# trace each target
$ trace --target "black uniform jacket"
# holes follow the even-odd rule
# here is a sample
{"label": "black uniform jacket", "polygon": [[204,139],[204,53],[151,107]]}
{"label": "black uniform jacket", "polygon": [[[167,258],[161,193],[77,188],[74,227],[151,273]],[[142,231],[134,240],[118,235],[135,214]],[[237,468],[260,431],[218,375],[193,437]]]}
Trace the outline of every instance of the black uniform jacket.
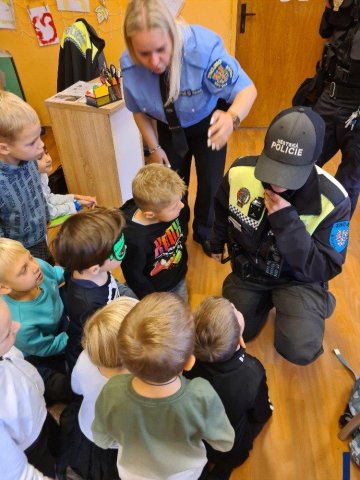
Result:
{"label": "black uniform jacket", "polygon": [[105,41],[98,36],[92,26],[84,19],[77,19],[76,22],[65,29],[61,42],[59,54],[59,59],[57,83],[57,91],[59,92],[72,85],[79,80],[88,81],[98,77],[100,73],[99,63],[103,64],[105,60],[103,53],[105,45]]}
{"label": "black uniform jacket", "polygon": [[[349,230],[350,201],[346,192],[334,178],[318,167],[314,168],[304,186],[294,192],[288,200],[292,204],[268,216],[265,206],[259,222],[254,220],[240,209],[245,201],[250,205],[254,202],[253,188],[261,196],[254,199],[262,201],[264,186],[253,176],[257,157],[244,157],[236,160],[223,179],[215,198],[215,219],[211,242],[212,253],[222,253],[225,243],[229,243],[231,247],[235,245],[246,255],[258,275],[265,276],[266,265],[273,252],[280,255],[281,270],[280,279],[292,280],[311,283],[327,281],[341,272],[345,260]],[[229,178],[236,178],[230,186]],[[230,197],[235,200],[229,202]]]}
{"label": "black uniform jacket", "polygon": [[245,349],[240,348],[231,358],[223,362],[203,362],[197,360],[193,368],[184,375],[189,378],[201,377],[208,380],[221,398],[227,415],[235,432],[235,439],[233,448],[228,452],[217,452],[207,445],[207,452],[209,461],[233,468],[240,464],[248,457],[254,438],[272,414],[272,406],[268,394],[265,371],[260,361],[250,355],[246,354]]}
{"label": "black uniform jacket", "polygon": [[119,292],[114,278],[109,271],[107,281],[104,285],[100,286],[88,280],[73,279],[69,275],[66,282],[67,306],[68,314],[70,322],[69,323],[68,333],[69,337],[65,352],[68,365],[71,372],[80,354],[83,349],[81,343],[85,323],[90,317],[95,312],[119,296]]}

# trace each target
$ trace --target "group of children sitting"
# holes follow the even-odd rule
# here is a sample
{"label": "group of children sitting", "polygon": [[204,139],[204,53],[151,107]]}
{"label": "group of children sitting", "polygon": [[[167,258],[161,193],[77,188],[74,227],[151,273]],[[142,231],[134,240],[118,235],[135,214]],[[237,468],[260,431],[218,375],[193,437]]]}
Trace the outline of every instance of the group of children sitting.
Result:
{"label": "group of children sitting", "polygon": [[[53,242],[52,254],[47,247],[46,228],[50,216],[48,202],[43,192],[37,161],[43,157],[44,145],[40,137],[40,124],[35,111],[18,97],[7,92],[0,92],[0,295],[0,390],[3,394],[0,410],[0,464],[6,480],[55,478],[66,479],[70,470],[88,480],[199,479],[228,479],[232,469],[247,459],[254,439],[272,413],[264,369],[258,360],[247,354],[242,337],[244,322],[242,315],[224,298],[208,297],[192,315],[189,308],[185,277],[187,269],[186,241],[189,210],[183,200],[186,186],[176,172],[164,166],[151,164],[141,168],[132,183],[133,197],[119,209],[95,208],[81,211],[64,222]],[[58,425],[45,408],[56,402],[66,403]],[[120,284],[110,273],[121,264],[126,283]],[[94,207],[97,199],[84,196],[82,205]]]}

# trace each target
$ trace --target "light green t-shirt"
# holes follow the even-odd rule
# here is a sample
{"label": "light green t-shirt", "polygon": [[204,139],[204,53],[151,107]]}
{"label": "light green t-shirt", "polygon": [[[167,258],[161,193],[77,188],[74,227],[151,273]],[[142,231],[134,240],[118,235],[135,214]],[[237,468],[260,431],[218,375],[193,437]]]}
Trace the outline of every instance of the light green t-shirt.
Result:
{"label": "light green t-shirt", "polygon": [[209,382],[201,378],[188,380],[181,376],[181,387],[177,393],[165,398],[148,398],[138,395],[131,386],[133,376],[128,374],[112,377],[104,387],[96,402],[95,417],[92,428],[95,443],[103,448],[109,448],[115,440],[120,446],[118,456],[118,469],[121,480],[150,480],[197,479],[206,463],[206,452],[203,440],[207,442],[216,450],[227,451],[232,448],[234,440],[234,431],[227,417],[221,400]]}

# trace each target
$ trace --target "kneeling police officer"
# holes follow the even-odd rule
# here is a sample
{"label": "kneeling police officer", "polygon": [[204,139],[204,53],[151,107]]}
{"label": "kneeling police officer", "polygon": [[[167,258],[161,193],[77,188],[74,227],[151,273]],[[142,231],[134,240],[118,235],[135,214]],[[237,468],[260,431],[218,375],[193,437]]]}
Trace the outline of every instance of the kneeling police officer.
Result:
{"label": "kneeling police officer", "polygon": [[269,126],[265,139],[264,149],[261,155],[240,158],[235,161],[224,178],[215,199],[215,220],[211,242],[212,258],[222,262],[226,243],[231,258],[232,271],[223,283],[223,296],[230,300],[244,315],[246,327],[244,334],[245,342],[254,338],[265,323],[269,311],[274,305],[276,309],[275,330],[275,348],[283,357],[296,364],[305,365],[312,362],[323,352],[322,345],[325,318],[331,315],[335,307],[335,297],[328,291],[327,281],[340,273],[345,260],[349,231],[350,203],[348,195],[339,182],[315,164],[322,150],[325,129],[324,120],[309,107],[294,107],[278,114]]}

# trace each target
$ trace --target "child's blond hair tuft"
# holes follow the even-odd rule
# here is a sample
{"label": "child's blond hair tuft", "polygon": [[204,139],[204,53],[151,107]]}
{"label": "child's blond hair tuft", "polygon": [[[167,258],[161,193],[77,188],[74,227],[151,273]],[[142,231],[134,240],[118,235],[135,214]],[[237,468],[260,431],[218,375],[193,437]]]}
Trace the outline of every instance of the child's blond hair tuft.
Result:
{"label": "child's blond hair tuft", "polygon": [[6,238],[0,238],[0,280],[4,280],[6,274],[14,265],[14,264],[18,259],[20,254],[21,255],[25,254],[29,251],[18,241]]}
{"label": "child's blond hair tuft", "polygon": [[92,362],[98,367],[115,368],[121,368],[122,364],[120,352],[117,339],[120,327],[124,318],[139,301],[136,299],[124,296],[116,299],[99,310],[85,323],[82,344],[86,350]]}
{"label": "child's blond hair tuft", "polygon": [[186,191],[186,186],[184,182],[175,171],[163,165],[157,164],[148,164],[141,168],[135,177],[132,183],[132,191],[134,200],[138,208],[144,211],[150,210],[156,213],[170,205],[175,200],[183,197]]}
{"label": "child's blond hair tuft", "polygon": [[24,127],[38,123],[40,128],[39,117],[34,109],[26,102],[16,95],[10,92],[0,90],[0,141],[11,142],[15,141],[18,135]]}
{"label": "child's blond hair tuft", "polygon": [[207,297],[194,312],[195,330],[195,355],[198,360],[208,362],[215,362],[228,360],[235,352],[239,344],[241,333],[240,326],[233,305],[226,299],[222,297]]}
{"label": "child's blond hair tuft", "polygon": [[194,324],[189,307],[180,296],[169,292],[157,292],[145,296],[130,312],[124,319],[119,332],[119,347],[125,367],[137,377],[143,380],[159,383],[166,382],[181,373],[187,361],[193,353],[194,345]]}

